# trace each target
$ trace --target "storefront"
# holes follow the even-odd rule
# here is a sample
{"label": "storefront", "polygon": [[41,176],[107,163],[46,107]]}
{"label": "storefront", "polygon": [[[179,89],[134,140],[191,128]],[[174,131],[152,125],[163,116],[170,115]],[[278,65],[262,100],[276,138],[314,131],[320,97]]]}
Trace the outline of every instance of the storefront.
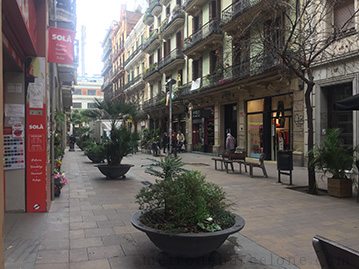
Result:
{"label": "storefront", "polygon": [[213,153],[214,137],[214,106],[209,106],[211,107],[206,107],[201,109],[193,110],[192,115],[192,139],[193,151],[199,151]]}
{"label": "storefront", "polygon": [[292,99],[292,94],[285,94],[281,95],[273,96],[252,100],[246,101],[247,117],[247,153],[249,157],[258,158],[262,152],[265,152],[267,160],[276,160],[277,158],[276,154],[277,150],[292,150],[293,146],[292,138],[293,134]]}

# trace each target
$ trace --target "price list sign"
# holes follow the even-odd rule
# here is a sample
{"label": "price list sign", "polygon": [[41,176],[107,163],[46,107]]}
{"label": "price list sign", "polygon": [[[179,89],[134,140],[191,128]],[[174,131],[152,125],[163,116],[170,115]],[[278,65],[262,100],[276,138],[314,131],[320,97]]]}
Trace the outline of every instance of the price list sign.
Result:
{"label": "price list sign", "polygon": [[18,169],[22,169],[25,168],[24,146],[24,139],[21,137],[13,137],[13,135],[11,135],[7,134],[3,136],[4,138],[4,170]]}

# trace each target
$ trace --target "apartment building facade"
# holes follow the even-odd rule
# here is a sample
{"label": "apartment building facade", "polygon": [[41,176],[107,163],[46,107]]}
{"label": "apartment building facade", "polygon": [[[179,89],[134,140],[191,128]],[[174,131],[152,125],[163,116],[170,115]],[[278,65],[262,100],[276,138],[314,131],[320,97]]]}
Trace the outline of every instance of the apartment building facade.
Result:
{"label": "apartment building facade", "polygon": [[126,55],[124,44],[128,36],[142,15],[142,13],[138,12],[127,11],[125,5],[121,5],[120,16],[121,19],[118,23],[113,32],[112,38],[112,63],[113,73],[111,82],[112,84],[112,100],[125,101],[125,92],[124,94],[125,86],[125,68],[124,70],[125,62],[125,53]]}
{"label": "apartment building facade", "polygon": [[[238,150],[246,151],[248,157],[257,157],[264,151],[267,160],[277,160],[277,150],[293,150],[294,165],[304,165],[306,152],[306,119],[303,83],[292,73],[278,56],[274,56],[265,43],[264,39],[270,40],[279,47],[283,45],[284,33],[281,29],[288,19],[280,12],[274,16],[268,8],[270,1],[247,1],[163,0],[159,1],[151,0],[142,20],[145,25],[145,40],[142,48],[147,57],[143,74],[145,94],[139,99],[146,118],[146,125],[151,129],[161,128],[162,133],[168,130],[169,111],[166,102],[168,89],[164,84],[171,78],[177,82],[173,86],[173,130],[183,132],[186,136],[188,151],[201,151],[220,154],[225,148],[226,133],[230,132],[236,138]],[[355,37],[349,35],[339,43],[342,49],[338,49],[338,42],[332,46],[340,53],[330,63],[324,62],[315,66],[316,85],[313,98],[315,113],[316,138],[320,138],[322,130],[344,124],[349,132],[348,140],[357,143],[356,113],[347,112],[346,116],[337,115],[335,119],[331,118],[333,101],[357,92],[357,81]],[[347,1],[340,6],[350,6],[349,10],[357,10],[357,1]],[[329,91],[334,87],[338,88],[339,94],[328,97]],[[128,92],[127,99],[132,94]],[[281,11],[285,11],[281,5]]]}

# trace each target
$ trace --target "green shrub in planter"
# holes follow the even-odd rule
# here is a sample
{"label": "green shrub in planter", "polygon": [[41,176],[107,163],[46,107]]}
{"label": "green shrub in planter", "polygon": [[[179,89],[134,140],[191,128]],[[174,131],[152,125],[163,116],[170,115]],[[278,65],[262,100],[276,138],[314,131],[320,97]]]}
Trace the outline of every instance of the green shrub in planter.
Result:
{"label": "green shrub in planter", "polygon": [[[164,172],[158,172],[157,176],[164,179],[158,180],[154,184],[149,187],[142,188],[135,198],[141,209],[145,212],[141,217],[141,221],[147,226],[164,231],[188,233],[205,232],[213,232],[228,228],[234,225],[234,215],[227,211],[228,206],[225,201],[225,193],[219,186],[205,181],[205,176],[197,171],[188,171],[177,173],[180,170],[178,164],[182,164],[177,158],[173,159],[167,157],[155,165],[161,165]],[[175,161],[177,165],[172,166]],[[152,174],[150,170],[146,170]]]}
{"label": "green shrub in planter", "polygon": [[88,145],[85,150],[85,154],[92,162],[96,163],[100,163],[104,161],[106,156],[105,153],[104,146],[100,144],[93,143],[89,145]]}

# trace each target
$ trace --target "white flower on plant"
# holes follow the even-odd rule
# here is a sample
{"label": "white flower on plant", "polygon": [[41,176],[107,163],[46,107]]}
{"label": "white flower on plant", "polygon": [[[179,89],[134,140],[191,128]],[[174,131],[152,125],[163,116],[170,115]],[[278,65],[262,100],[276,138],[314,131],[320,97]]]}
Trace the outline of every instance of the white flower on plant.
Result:
{"label": "white flower on plant", "polygon": [[214,220],[213,219],[212,217],[208,217],[206,220],[210,222]]}

